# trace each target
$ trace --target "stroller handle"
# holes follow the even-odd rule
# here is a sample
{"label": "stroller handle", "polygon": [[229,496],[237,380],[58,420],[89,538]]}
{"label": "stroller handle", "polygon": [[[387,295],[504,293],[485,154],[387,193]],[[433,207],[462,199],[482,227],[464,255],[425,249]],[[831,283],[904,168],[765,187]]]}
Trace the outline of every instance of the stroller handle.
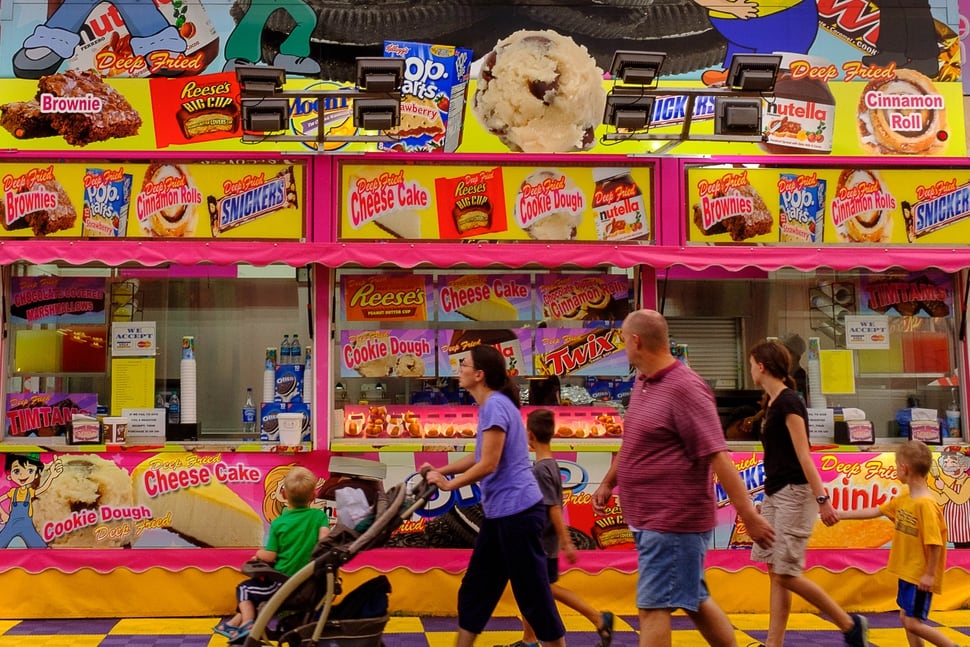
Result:
{"label": "stroller handle", "polygon": [[423,507],[438,492],[438,487],[428,482],[426,478],[428,473],[433,469],[429,467],[424,467],[420,470],[421,482],[416,485],[412,491],[414,503],[410,508],[415,511]]}
{"label": "stroller handle", "polygon": [[417,491],[421,498],[427,499],[432,497],[439,491],[437,486],[427,481],[427,475],[434,469],[430,467],[426,466],[421,469],[420,473],[422,480]]}

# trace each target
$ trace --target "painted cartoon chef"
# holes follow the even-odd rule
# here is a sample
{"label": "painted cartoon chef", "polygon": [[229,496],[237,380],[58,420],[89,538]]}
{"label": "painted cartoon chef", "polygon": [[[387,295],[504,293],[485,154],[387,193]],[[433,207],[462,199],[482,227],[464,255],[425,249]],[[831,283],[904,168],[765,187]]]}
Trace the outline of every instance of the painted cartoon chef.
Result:
{"label": "painted cartoon chef", "polygon": [[59,458],[50,463],[48,470],[42,474],[44,465],[36,453],[26,454],[6,454],[5,469],[8,479],[14,486],[0,497],[0,503],[9,499],[9,512],[0,507],[0,523],[4,524],[0,532],[0,548],[6,548],[18,537],[23,540],[27,548],[47,548],[46,544],[33,525],[32,516],[34,499],[49,488],[53,480],[63,472],[63,465]]}

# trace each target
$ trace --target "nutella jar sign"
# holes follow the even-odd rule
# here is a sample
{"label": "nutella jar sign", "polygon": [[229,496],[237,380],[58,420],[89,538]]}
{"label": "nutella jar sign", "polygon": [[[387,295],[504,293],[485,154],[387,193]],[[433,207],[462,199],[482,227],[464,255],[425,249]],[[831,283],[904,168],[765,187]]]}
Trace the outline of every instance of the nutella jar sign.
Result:
{"label": "nutella jar sign", "polygon": [[[104,77],[147,77],[164,71],[166,76],[201,74],[217,55],[219,50],[219,36],[200,0],[155,0],[154,6],[136,7],[121,11],[115,3],[103,2],[94,7],[78,31],[80,42],[68,62],[69,69],[95,69]],[[134,40],[129,28],[132,21],[146,22],[144,30],[150,33]],[[152,19],[157,12],[170,25],[157,33],[150,28],[156,23]],[[63,0],[48,0],[48,16],[52,14],[63,4]],[[136,55],[135,50],[144,50]]]}
{"label": "nutella jar sign", "polygon": [[646,209],[641,190],[634,180],[629,169],[623,168],[597,168],[592,171],[595,184],[592,205],[593,210],[596,215],[596,225],[597,239],[604,241],[634,239],[648,237],[650,232]]}
{"label": "nutella jar sign", "polygon": [[815,67],[806,61],[792,61],[776,82],[773,98],[767,101],[765,112],[764,148],[771,153],[830,153],[832,149],[835,114],[835,100],[827,82],[833,72],[838,75],[834,66]]}

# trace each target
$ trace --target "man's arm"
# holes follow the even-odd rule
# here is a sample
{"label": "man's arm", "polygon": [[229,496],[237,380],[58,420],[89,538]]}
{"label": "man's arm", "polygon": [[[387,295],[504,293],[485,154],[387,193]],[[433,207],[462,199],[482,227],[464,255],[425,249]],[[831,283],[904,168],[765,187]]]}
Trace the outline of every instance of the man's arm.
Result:
{"label": "man's arm", "polygon": [[721,451],[714,455],[711,462],[715,473],[721,485],[727,494],[736,511],[745,523],[749,535],[755,543],[763,547],[769,547],[773,544],[775,535],[773,528],[756,509],[738,472],[728,451]]}
{"label": "man's arm", "polygon": [[614,489],[616,485],[616,457],[614,457],[609,469],[598,487],[592,497],[592,506],[594,511],[598,514],[605,514],[605,509],[611,498]]}

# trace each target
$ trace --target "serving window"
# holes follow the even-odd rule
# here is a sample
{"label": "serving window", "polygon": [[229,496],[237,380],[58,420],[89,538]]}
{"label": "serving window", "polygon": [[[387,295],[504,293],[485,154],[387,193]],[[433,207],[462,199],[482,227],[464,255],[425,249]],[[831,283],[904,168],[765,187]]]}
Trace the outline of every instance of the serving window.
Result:
{"label": "serving window", "polygon": [[[309,345],[307,318],[308,285],[291,266],[212,266],[144,268],[17,263],[5,269],[5,442],[38,442],[38,437],[65,438],[72,412],[118,416],[125,410],[164,408],[161,441],[171,437],[171,423],[188,424],[183,440],[240,442],[260,439],[258,421],[254,428],[244,428],[241,414],[248,386],[254,389],[257,411],[264,397],[265,348],[278,346],[283,335],[298,335]],[[179,417],[169,416],[173,393],[178,401]]]}
{"label": "serving window", "polygon": [[[633,273],[605,269],[568,272],[529,270],[466,271],[462,270],[421,270],[394,273],[345,269],[336,271],[332,391],[339,411],[334,426],[334,437],[350,439],[398,438],[471,437],[475,419],[465,420],[462,407],[473,402],[457,383],[457,365],[477,344],[495,345],[506,357],[508,369],[522,388],[523,404],[568,404],[597,407],[619,407],[630,382],[630,367],[618,332],[623,319],[634,307],[636,287]],[[586,436],[607,433],[603,422],[594,429],[596,413],[569,428]],[[447,416],[444,408],[455,408]]]}
{"label": "serving window", "polygon": [[[874,273],[863,270],[846,272],[786,270],[735,279],[710,279],[700,272],[674,270],[663,289],[664,309],[676,341],[686,344],[690,365],[711,383],[717,397],[723,424],[730,438],[753,441],[757,438],[737,431],[738,422],[758,411],[760,392],[753,384],[747,369],[747,349],[761,339],[773,337],[782,341],[797,357],[795,381],[809,407],[814,442],[854,442],[840,423],[871,423],[873,440],[890,440],[925,431],[927,442],[942,442],[946,437],[963,438],[960,423],[947,425],[947,409],[962,408],[955,378],[961,365],[962,343],[958,338],[961,304],[955,276],[932,269],[919,271],[896,270]],[[738,344],[712,343],[705,336],[717,322],[723,327],[737,321]],[[741,380],[735,387],[725,376],[733,365]],[[920,424],[907,428],[914,415]],[[861,434],[856,441],[867,442]]]}

